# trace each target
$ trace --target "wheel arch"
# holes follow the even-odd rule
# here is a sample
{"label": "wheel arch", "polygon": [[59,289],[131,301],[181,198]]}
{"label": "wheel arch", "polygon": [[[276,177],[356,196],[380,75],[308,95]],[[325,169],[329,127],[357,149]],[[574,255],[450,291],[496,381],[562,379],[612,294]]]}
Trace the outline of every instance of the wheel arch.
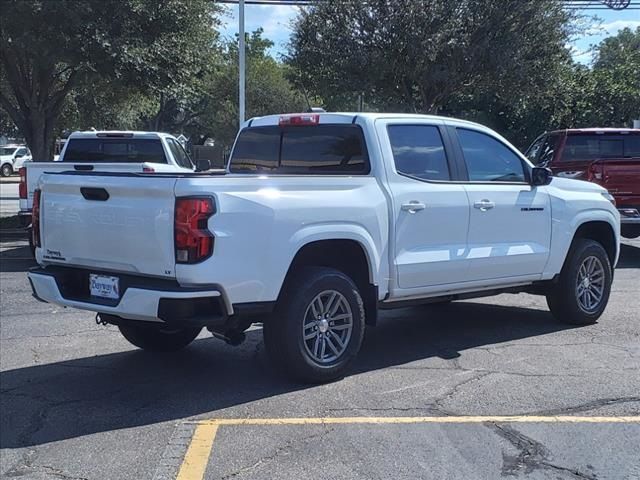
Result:
{"label": "wheel arch", "polygon": [[329,238],[307,238],[306,242],[301,244],[293,257],[285,276],[280,292],[281,294],[288,281],[297,270],[309,266],[318,266],[332,268],[340,271],[351,278],[358,287],[365,305],[366,323],[373,326],[377,320],[377,311],[378,293],[376,260],[379,258],[371,251],[369,246],[359,238],[349,235],[343,235]]}
{"label": "wheel arch", "polygon": [[585,221],[578,226],[575,232],[572,240],[572,244],[578,239],[588,239],[596,241],[602,245],[606,252],[612,267],[615,267],[618,254],[618,244],[615,230],[609,222],[604,220],[595,220],[591,221]]}

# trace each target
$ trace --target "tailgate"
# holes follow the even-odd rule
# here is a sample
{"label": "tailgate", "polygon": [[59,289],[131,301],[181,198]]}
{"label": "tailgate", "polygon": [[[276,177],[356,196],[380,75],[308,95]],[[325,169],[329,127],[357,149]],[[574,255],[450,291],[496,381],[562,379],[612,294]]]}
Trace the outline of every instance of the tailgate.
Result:
{"label": "tailgate", "polygon": [[26,206],[20,208],[26,207],[31,211],[33,198],[33,193],[37,186],[43,173],[55,173],[69,171],[88,171],[111,172],[143,172],[145,168],[153,167],[153,165],[144,163],[84,163],[58,162],[29,162],[25,165],[26,169],[27,193]]}
{"label": "tailgate", "polygon": [[71,174],[44,174],[42,178],[41,223],[42,248],[40,252],[42,263],[75,266],[175,278],[174,237],[174,193],[175,177],[155,177],[120,174],[103,175]]}

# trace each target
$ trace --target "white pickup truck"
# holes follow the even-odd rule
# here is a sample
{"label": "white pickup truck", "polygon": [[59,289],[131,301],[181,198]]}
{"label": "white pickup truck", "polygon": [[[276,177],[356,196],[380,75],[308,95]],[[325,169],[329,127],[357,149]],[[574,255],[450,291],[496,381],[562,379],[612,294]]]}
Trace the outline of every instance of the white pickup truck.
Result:
{"label": "white pickup truck", "polygon": [[34,191],[42,174],[46,172],[59,172],[71,170],[118,172],[194,172],[196,168],[178,140],[171,135],[155,132],[117,131],[88,131],[71,133],[57,160],[45,162],[26,161],[20,170],[21,182],[19,187],[20,207],[20,215],[30,221]]}
{"label": "white pickup truck", "polygon": [[44,174],[35,198],[34,227],[39,267],[28,274],[35,296],[43,301],[98,312],[97,320],[117,325],[130,343],[150,351],[181,349],[195,339],[203,327],[233,344],[242,341],[243,331],[255,322],[262,322],[266,347],[271,357],[292,377],[313,383],[341,377],[362,346],[365,325],[375,325],[378,310],[416,303],[441,302],[510,292],[545,294],[551,311],[559,321],[582,325],[595,322],[605,309],[619,252],[619,215],[606,189],[592,183],[551,177],[548,169],[533,167],[519,151],[490,129],[470,122],[432,116],[393,114],[312,113],[255,118],[245,123],[235,142],[227,172],[176,174],[81,172]]}

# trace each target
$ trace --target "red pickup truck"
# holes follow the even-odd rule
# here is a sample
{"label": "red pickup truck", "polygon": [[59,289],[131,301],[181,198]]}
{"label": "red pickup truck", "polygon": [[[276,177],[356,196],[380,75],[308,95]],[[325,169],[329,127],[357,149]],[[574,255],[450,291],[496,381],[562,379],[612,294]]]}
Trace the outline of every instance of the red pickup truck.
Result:
{"label": "red pickup truck", "polygon": [[640,236],[640,129],[608,128],[589,128],[585,129],[569,129],[547,132],[539,136],[527,150],[526,155],[536,166],[549,167],[559,177],[580,179],[596,183],[604,187],[614,196],[621,218],[621,235],[627,238],[635,238]]}

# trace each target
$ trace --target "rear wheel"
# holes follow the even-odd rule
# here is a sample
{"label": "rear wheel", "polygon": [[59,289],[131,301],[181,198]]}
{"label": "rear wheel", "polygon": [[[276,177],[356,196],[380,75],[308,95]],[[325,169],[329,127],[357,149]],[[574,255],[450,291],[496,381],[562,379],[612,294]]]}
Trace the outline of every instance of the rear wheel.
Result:
{"label": "rear wheel", "polygon": [[553,288],[547,295],[547,303],[553,315],[561,322],[570,324],[583,325],[595,323],[602,314],[608,302],[612,278],[612,271],[607,253],[600,243],[587,239],[577,239],[573,244],[561,272],[557,287]]}
{"label": "rear wheel", "polygon": [[8,176],[12,175],[13,171],[12,165],[7,163],[7,164],[2,165],[2,167],[0,169],[0,175],[4,177],[8,177]]}
{"label": "rear wheel", "polygon": [[264,323],[264,336],[267,352],[280,369],[293,379],[311,383],[320,383],[334,380],[343,376],[360,349],[364,335],[365,321],[364,305],[357,287],[351,279],[341,272],[330,268],[308,267],[301,271],[288,281],[274,314]]}
{"label": "rear wheel", "polygon": [[158,352],[170,352],[179,350],[184,348],[192,342],[197,337],[202,328],[172,328],[164,325],[160,326],[150,325],[151,326],[127,325],[119,325],[118,327],[123,336],[133,345],[147,351]]}

